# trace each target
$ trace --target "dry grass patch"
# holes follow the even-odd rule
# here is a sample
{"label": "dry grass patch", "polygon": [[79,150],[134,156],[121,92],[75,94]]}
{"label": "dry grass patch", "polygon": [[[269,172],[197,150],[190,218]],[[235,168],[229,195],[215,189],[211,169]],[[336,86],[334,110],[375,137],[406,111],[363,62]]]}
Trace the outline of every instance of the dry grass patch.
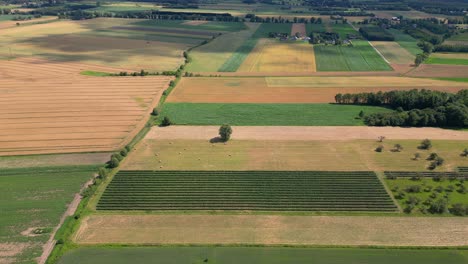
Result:
{"label": "dry grass patch", "polygon": [[272,39],[260,39],[254,49],[250,53],[246,59],[239,68],[237,72],[315,72],[316,70],[314,49],[309,43],[282,42]]}
{"label": "dry grass patch", "polygon": [[414,62],[414,56],[411,54],[405,49],[400,46],[397,42],[391,41],[372,41],[371,43],[389,62],[395,64],[413,64]]}
{"label": "dry grass patch", "polygon": [[352,245],[359,246],[363,245],[394,246],[464,246],[468,245],[466,238],[468,234],[468,218],[458,218],[422,217],[417,219],[405,217],[347,216],[277,216],[255,215],[93,215],[86,218],[75,236],[75,241],[80,244],[228,244],[287,245]]}
{"label": "dry grass patch", "polygon": [[393,77],[369,77],[278,77],[236,78],[232,77],[212,78],[205,78],[201,77],[193,78],[183,78],[177,87],[169,97],[168,102],[218,103],[327,103],[335,101],[334,96],[339,93],[354,93],[384,91],[399,90],[407,90],[417,88],[431,89],[450,92],[456,92],[462,89],[468,88],[468,84],[411,78]]}
{"label": "dry grass patch", "polygon": [[[383,171],[387,170],[408,171],[425,171],[430,163],[424,159],[431,152],[436,152],[445,159],[445,164],[436,170],[446,171],[453,170],[458,166],[466,165],[466,160],[459,155],[463,149],[463,141],[439,140],[433,142],[434,147],[429,151],[421,151],[416,148],[421,140],[387,140],[384,144],[385,150],[381,154],[374,151],[380,143],[373,139],[351,140],[324,140],[285,140],[283,136],[280,140],[234,140],[226,144],[211,144],[209,140],[177,139],[146,139],[139,145],[126,161],[122,168],[126,170],[298,170],[351,171]],[[399,143],[405,149],[401,152],[392,152],[393,145]],[[417,161],[412,159],[415,152],[420,152],[423,158]],[[236,134],[236,129],[232,135]]]}

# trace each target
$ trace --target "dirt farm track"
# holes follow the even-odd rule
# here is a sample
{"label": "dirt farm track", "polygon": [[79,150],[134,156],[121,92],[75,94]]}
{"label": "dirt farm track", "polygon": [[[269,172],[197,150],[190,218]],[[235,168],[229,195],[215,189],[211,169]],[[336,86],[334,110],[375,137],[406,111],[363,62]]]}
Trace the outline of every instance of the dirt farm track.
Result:
{"label": "dirt farm track", "polygon": [[92,77],[80,75],[79,72],[85,69],[99,71],[115,72],[119,69],[96,66],[67,63],[52,63],[35,59],[21,59],[10,61],[3,61],[0,65],[0,77],[2,81],[0,88],[0,100],[2,107],[0,111],[0,156],[13,155],[78,152],[110,151],[115,150],[125,145],[143,126],[149,113],[170,81],[172,77]]}

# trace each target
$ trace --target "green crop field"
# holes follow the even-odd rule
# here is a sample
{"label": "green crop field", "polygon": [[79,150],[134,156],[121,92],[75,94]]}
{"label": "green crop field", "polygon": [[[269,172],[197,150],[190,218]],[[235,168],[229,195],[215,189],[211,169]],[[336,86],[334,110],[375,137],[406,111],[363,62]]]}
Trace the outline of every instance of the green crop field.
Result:
{"label": "green crop field", "polygon": [[144,263],[163,264],[213,263],[232,264],[236,263],[251,264],[282,264],[286,263],[303,264],[377,264],[421,264],[437,264],[444,263],[457,264],[468,263],[468,250],[460,250],[424,249],[417,250],[411,249],[375,249],[353,248],[310,248],[278,247],[151,247],[100,247],[92,248],[86,247],[70,251],[60,260],[59,264],[88,264],[95,263],[108,264]]}
{"label": "green crop field", "polygon": [[330,23],[333,32],[338,33],[341,39],[346,39],[348,34],[360,35],[360,33],[355,30],[348,24],[342,24],[340,21],[338,24],[332,23]]}
{"label": "green crop field", "polygon": [[353,40],[353,46],[325,45],[314,45],[314,49],[316,58],[317,70],[320,71],[388,71],[392,69],[374,49],[367,41],[357,40]]}
{"label": "green crop field", "polygon": [[97,206],[97,210],[252,210],[275,211],[396,211],[397,208],[374,173],[362,171],[358,172],[291,171],[143,171],[119,171],[107,187]]}
{"label": "green crop field", "polygon": [[361,119],[355,119],[361,110],[368,114],[382,112],[391,112],[386,108],[370,106],[326,104],[244,104],[240,103],[232,104],[208,103],[166,103],[160,117],[168,116],[173,123],[180,125],[219,125],[227,123],[233,125],[270,126],[274,125],[278,126],[282,125],[315,126],[350,126],[365,125]]}
{"label": "green crop field", "polygon": [[417,40],[411,36],[402,32],[402,31],[395,29],[389,29],[389,32],[395,37],[395,41],[398,43],[409,52],[413,55],[415,56],[418,54],[422,53],[422,50],[417,46],[418,40]]}
{"label": "green crop field", "polygon": [[468,32],[462,32],[464,33],[459,33],[454,35],[447,39],[447,41],[468,41]]}
{"label": "green crop field", "polygon": [[[468,174],[449,172],[442,173],[400,172],[384,172],[387,177],[386,183],[393,194],[400,204],[402,208],[406,208],[407,213],[419,213],[426,214],[430,212],[430,207],[433,202],[437,200],[442,199],[447,201],[447,208],[450,209],[455,204],[459,204],[468,205],[468,193],[465,181],[468,177]],[[410,206],[414,209],[409,210]]]}
{"label": "green crop field", "polygon": [[[40,256],[42,251],[42,244],[48,240],[50,231],[57,225],[62,214],[65,212],[67,204],[72,201],[74,194],[78,192],[81,185],[91,178],[92,174],[96,170],[96,166],[71,166],[66,167],[25,168],[17,169],[2,169],[0,172],[0,191],[1,195],[0,204],[1,211],[0,224],[0,244],[9,243],[17,248],[19,251],[12,255],[12,263],[35,263],[34,259]],[[32,232],[37,229],[47,230],[45,234],[35,236]]]}
{"label": "green crop field", "polygon": [[322,24],[312,24],[308,23],[307,25],[306,23],[306,31],[308,35],[313,32],[322,32],[326,31],[324,25]]}
{"label": "green crop field", "polygon": [[241,30],[246,29],[245,23],[241,22],[230,22],[210,21],[206,23],[197,25],[184,24],[188,21],[176,20],[145,20],[138,22],[134,23],[134,25],[140,26],[155,27],[159,27],[176,29],[199,30],[214,31],[218,31],[233,32]]}
{"label": "green crop field", "polygon": [[[259,26],[258,22],[248,24],[248,29],[237,32],[232,32],[224,34],[218,37],[206,44],[198,47],[194,49],[189,53],[192,60],[185,69],[189,72],[215,72],[230,58],[231,58],[235,52],[238,59],[244,53],[239,49],[243,44],[245,48],[251,44],[244,44],[255,32]],[[236,59],[231,59],[231,65]]]}
{"label": "green crop field", "polygon": [[468,59],[464,59],[448,58],[442,58],[430,57],[423,63],[428,64],[439,64],[458,65],[468,65]]}
{"label": "green crop field", "polygon": [[290,34],[292,24],[280,23],[282,24],[270,23],[261,24],[252,36],[246,40],[218,70],[221,72],[235,72],[240,66],[254,48],[260,38],[267,38],[270,32],[278,32]]}

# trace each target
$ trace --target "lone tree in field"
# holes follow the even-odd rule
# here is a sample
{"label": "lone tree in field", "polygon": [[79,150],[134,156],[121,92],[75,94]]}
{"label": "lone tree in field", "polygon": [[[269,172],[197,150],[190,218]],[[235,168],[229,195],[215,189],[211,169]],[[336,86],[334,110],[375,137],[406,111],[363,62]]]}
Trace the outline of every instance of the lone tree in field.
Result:
{"label": "lone tree in field", "polygon": [[166,126],[170,126],[172,123],[170,119],[166,116],[167,117],[164,117],[161,123],[161,126],[165,127]]}
{"label": "lone tree in field", "polygon": [[230,138],[232,133],[232,129],[230,125],[225,125],[227,124],[223,125],[219,128],[219,134],[222,141],[227,142]]}
{"label": "lone tree in field", "polygon": [[395,144],[394,147],[394,151],[397,152],[401,152],[402,149],[403,151],[403,148],[401,144]]}

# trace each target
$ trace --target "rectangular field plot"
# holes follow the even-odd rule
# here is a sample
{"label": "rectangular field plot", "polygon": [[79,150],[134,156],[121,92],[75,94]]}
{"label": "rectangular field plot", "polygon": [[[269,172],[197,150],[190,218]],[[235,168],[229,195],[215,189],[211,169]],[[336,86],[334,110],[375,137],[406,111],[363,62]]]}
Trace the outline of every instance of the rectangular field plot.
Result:
{"label": "rectangular field plot", "polygon": [[324,45],[316,45],[314,46],[317,68],[318,71],[388,71],[392,69],[367,41],[358,40],[354,40],[352,46]]}
{"label": "rectangular field plot", "polygon": [[299,172],[287,171],[247,171],[243,172],[223,171],[120,171],[114,178],[105,191],[97,206],[97,210],[252,210],[275,211],[395,211],[396,207],[373,172],[335,172],[305,171]]}
{"label": "rectangular field plot", "polygon": [[[0,263],[36,263],[36,258],[40,256],[42,251],[42,246],[49,238],[51,230],[59,223],[60,217],[66,209],[67,204],[71,202],[74,196],[79,190],[81,185],[91,178],[98,166],[87,166],[52,167],[42,168],[0,169],[0,191],[1,195],[0,204],[1,211],[0,224]],[[48,230],[43,234],[33,234],[36,229]]]}
{"label": "rectangular field plot", "polygon": [[372,44],[390,63],[399,64],[410,64],[414,62],[414,58],[415,56],[410,53],[396,42],[392,41],[373,41]]}
{"label": "rectangular field plot", "polygon": [[235,103],[231,104],[213,103],[165,103],[161,116],[168,116],[176,125],[219,125],[223,124],[238,125],[265,126],[289,126],[293,125],[302,126],[355,126],[364,125],[363,120],[355,118],[361,110],[367,114],[388,112],[393,111],[387,108],[370,106],[350,105],[324,104],[265,104]]}
{"label": "rectangular field plot", "polygon": [[85,248],[75,249],[69,252],[60,260],[58,264],[86,264],[103,263],[124,264],[133,262],[137,255],[139,263],[164,264],[199,263],[206,259],[215,263],[271,264],[289,263],[302,264],[310,264],[312,260],[316,263],[350,263],[411,264],[417,263],[438,264],[442,261],[453,264],[463,264],[468,256],[468,250],[413,249],[371,249],[349,248],[308,248],[276,247],[150,247],[101,248]]}
{"label": "rectangular field plot", "polygon": [[282,41],[282,42],[275,39],[262,39],[257,42],[256,47],[252,50],[239,68],[237,72],[276,72],[280,73],[291,72],[316,72],[314,51],[312,46],[308,43],[298,43]]}

